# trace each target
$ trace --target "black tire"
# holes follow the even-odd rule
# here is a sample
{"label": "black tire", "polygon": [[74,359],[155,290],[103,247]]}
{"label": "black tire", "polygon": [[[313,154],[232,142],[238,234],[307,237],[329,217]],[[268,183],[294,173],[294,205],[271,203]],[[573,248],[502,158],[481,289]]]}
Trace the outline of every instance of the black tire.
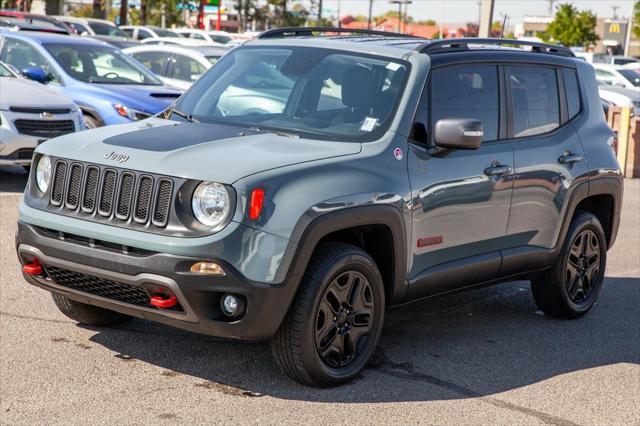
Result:
{"label": "black tire", "polygon": [[85,125],[85,129],[92,129],[100,127],[100,125],[98,121],[92,116],[88,114],[83,114],[83,120]]}
{"label": "black tire", "polygon": [[52,293],[52,297],[56,305],[64,315],[82,324],[94,326],[112,326],[121,324],[129,321],[132,317],[113,311],[75,301],[56,293]]}
{"label": "black tire", "polygon": [[571,319],[581,317],[590,310],[595,303],[601,290],[605,274],[607,250],[607,244],[604,231],[597,217],[590,213],[584,212],[578,212],[572,221],[559,256],[552,267],[538,276],[531,283],[532,292],[537,306],[547,315],[558,318]]}
{"label": "black tire", "polygon": [[[353,379],[365,368],[377,345],[383,325],[385,301],[383,280],[374,260],[360,248],[343,243],[327,243],[319,246],[311,260],[294,301],[285,319],[271,342],[272,350],[278,366],[290,377],[303,384],[321,387],[337,386]],[[346,296],[343,304],[337,295]],[[327,312],[339,313],[327,316]],[[320,355],[320,350],[327,355]]]}

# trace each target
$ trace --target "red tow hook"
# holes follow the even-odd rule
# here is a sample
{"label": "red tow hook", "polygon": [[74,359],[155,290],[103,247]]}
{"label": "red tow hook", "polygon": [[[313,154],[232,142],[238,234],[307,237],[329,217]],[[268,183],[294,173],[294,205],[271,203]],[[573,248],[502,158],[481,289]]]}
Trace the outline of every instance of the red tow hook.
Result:
{"label": "red tow hook", "polygon": [[167,299],[166,296],[157,295],[150,298],[150,304],[155,307],[165,309],[171,308],[177,305],[178,303],[177,297],[175,295],[171,295]]}
{"label": "red tow hook", "polygon": [[38,259],[34,258],[31,263],[24,264],[22,268],[23,272],[29,275],[33,275],[38,276],[43,274],[43,268]]}

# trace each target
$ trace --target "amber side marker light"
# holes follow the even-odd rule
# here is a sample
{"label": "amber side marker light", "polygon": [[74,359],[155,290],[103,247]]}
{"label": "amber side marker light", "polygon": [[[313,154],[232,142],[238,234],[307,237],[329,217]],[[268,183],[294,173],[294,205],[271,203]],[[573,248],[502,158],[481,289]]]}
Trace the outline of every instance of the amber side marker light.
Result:
{"label": "amber side marker light", "polygon": [[191,272],[195,273],[222,276],[226,275],[225,271],[219,264],[211,262],[197,262],[192,265],[190,269]]}

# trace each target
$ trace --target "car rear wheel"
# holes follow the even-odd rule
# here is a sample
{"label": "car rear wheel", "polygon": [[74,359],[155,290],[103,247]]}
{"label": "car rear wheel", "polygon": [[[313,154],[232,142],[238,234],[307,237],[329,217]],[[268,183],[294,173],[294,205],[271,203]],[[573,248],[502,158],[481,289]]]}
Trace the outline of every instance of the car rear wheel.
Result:
{"label": "car rear wheel", "polygon": [[607,243],[604,231],[597,217],[590,213],[581,212],[572,221],[559,257],[551,268],[532,281],[532,292],[537,305],[542,311],[551,316],[561,318],[577,318],[589,311],[595,303],[600,292],[604,278],[606,265]]}
{"label": "car rear wheel", "polygon": [[382,328],[384,317],[384,288],[381,275],[373,259],[358,247],[340,243],[328,243],[320,246],[314,255],[302,282],[297,296],[286,318],[272,341],[272,348],[276,361],[284,372],[295,380],[311,386],[330,387],[350,381],[364,369],[375,350]]}
{"label": "car rear wheel", "polygon": [[121,324],[129,321],[132,317],[113,311],[75,301],[56,293],[52,293],[53,300],[62,313],[68,317],[82,324],[94,326],[112,326]]}

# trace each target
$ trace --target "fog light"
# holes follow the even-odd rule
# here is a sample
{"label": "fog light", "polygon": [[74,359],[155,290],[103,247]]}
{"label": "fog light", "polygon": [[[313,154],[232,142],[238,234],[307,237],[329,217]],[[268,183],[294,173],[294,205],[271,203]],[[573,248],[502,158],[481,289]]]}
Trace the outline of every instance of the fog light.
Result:
{"label": "fog light", "polygon": [[196,273],[222,276],[226,275],[222,267],[216,263],[204,262],[197,262],[192,265],[190,269],[191,272]]}
{"label": "fog light", "polygon": [[244,312],[245,308],[245,304],[244,299],[240,296],[233,295],[229,294],[224,294],[221,298],[221,309],[223,313],[227,316],[232,317],[237,317],[241,316]]}

